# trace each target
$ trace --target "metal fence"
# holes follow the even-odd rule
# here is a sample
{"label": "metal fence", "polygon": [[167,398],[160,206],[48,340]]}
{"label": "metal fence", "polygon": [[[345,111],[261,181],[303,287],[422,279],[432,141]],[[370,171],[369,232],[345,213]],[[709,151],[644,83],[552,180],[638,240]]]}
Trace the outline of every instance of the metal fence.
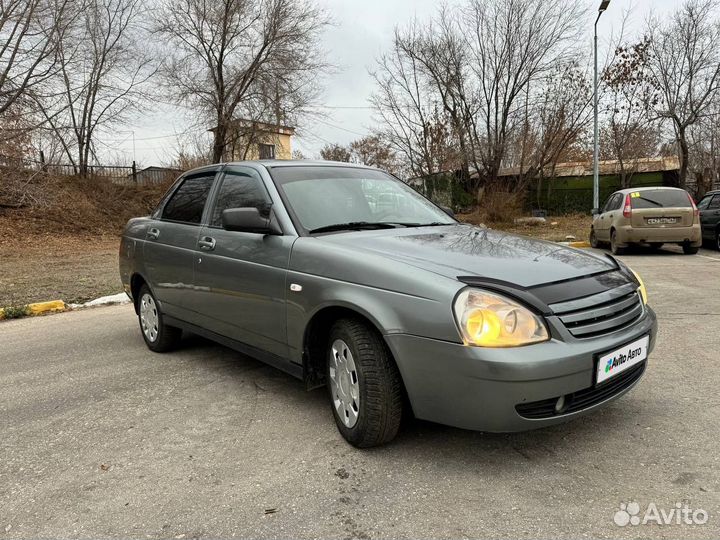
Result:
{"label": "metal fence", "polygon": [[[159,184],[171,181],[178,177],[183,171],[178,169],[162,167],[147,167],[140,170],[134,161],[130,166],[104,165],[87,165],[85,175],[88,177],[100,180],[106,180],[118,184],[133,184],[146,185]],[[54,163],[46,163],[41,153],[41,160],[23,159],[0,155],[0,166],[29,170],[40,171],[59,176],[80,176],[80,170],[78,166],[70,164]]]}

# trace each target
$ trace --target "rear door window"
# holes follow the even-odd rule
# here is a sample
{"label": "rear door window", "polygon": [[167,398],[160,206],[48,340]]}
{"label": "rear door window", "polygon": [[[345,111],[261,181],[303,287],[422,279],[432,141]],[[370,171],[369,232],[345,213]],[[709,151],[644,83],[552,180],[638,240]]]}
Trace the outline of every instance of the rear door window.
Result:
{"label": "rear door window", "polygon": [[712,199],[707,207],[709,209],[720,209],[720,195],[714,195]]}
{"label": "rear door window", "polygon": [[186,223],[197,224],[201,222],[204,209],[215,175],[215,171],[207,173],[203,173],[187,177],[169,199],[163,210],[162,219]]}
{"label": "rear door window", "polygon": [[631,204],[633,209],[670,208],[691,208],[690,198],[686,192],[681,190],[644,190],[631,193]]}

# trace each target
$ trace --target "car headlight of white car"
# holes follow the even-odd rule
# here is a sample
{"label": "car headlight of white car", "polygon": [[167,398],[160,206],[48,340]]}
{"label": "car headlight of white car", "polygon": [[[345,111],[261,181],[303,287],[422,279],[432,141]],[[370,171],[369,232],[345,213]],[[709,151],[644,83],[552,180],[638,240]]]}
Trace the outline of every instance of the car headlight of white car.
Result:
{"label": "car headlight of white car", "polygon": [[461,292],[457,297],[454,304],[454,314],[465,344],[484,347],[515,347],[549,340],[550,336],[543,320],[527,308],[511,299],[496,293],[479,289],[469,288]]}

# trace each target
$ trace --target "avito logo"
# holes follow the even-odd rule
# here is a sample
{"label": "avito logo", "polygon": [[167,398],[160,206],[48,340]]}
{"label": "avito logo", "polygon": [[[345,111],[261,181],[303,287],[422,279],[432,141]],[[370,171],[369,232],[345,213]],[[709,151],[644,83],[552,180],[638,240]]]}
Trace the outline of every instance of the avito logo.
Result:
{"label": "avito logo", "polygon": [[630,360],[639,356],[642,352],[642,348],[638,348],[633,350],[629,351],[627,355],[623,354],[620,354],[609,359],[606,364],[605,371],[606,373]]}

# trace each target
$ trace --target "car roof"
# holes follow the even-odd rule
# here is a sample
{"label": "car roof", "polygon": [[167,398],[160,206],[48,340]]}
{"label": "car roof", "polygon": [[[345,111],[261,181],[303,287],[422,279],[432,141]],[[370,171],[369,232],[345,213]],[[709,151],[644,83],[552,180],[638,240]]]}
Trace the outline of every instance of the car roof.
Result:
{"label": "car roof", "polygon": [[614,193],[620,193],[624,194],[636,192],[651,191],[661,190],[664,191],[680,191],[687,192],[684,189],[675,187],[661,186],[648,186],[642,187],[629,188],[618,190]]}
{"label": "car roof", "polygon": [[185,175],[198,173],[207,170],[218,170],[223,167],[230,165],[245,166],[260,166],[268,168],[279,167],[303,167],[301,166],[341,167],[363,169],[378,170],[377,168],[355,163],[323,160],[283,160],[276,159],[272,160],[252,160],[224,162],[206,165],[186,171]]}
{"label": "car roof", "polygon": [[281,167],[316,166],[336,166],[369,169],[374,169],[374,167],[370,167],[360,164],[347,162],[320,160],[283,160],[276,159],[272,160],[253,160],[230,162],[224,164],[227,165],[243,165],[252,164],[263,165],[267,167]]}

